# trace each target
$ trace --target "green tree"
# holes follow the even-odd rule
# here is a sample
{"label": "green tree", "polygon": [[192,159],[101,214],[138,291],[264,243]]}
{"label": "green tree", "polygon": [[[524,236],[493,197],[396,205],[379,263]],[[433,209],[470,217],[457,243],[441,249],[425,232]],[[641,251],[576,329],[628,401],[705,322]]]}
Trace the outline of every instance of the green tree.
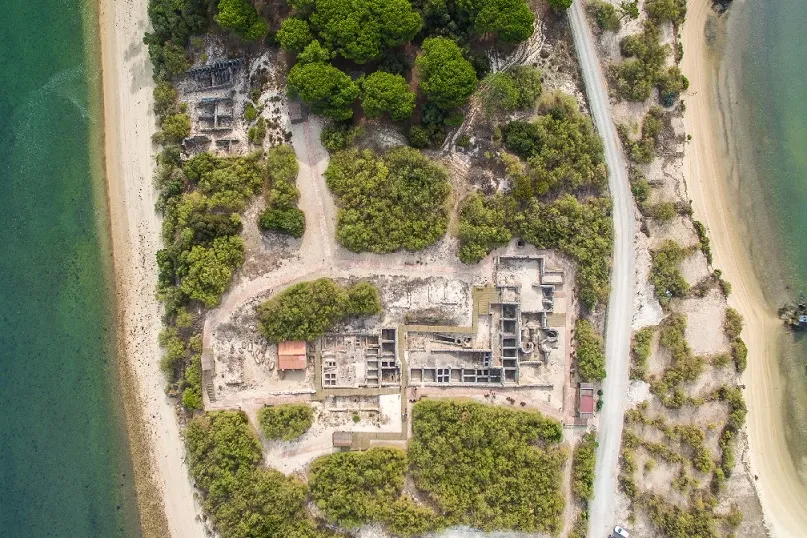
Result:
{"label": "green tree", "polygon": [[352,103],[358,96],[360,91],[358,85],[346,74],[333,66],[322,63],[311,63],[301,64],[297,63],[290,71],[287,81],[289,89],[293,94],[297,94],[307,103],[311,105],[314,112],[319,113],[337,120],[346,120],[353,116]]}
{"label": "green tree", "polygon": [[208,307],[217,305],[223,292],[229,284],[234,269],[243,263],[244,251],[244,245],[240,237],[233,236],[217,237],[210,248],[195,246],[188,252],[183,255],[182,262],[188,268],[182,279],[181,289],[188,297],[201,301]]}
{"label": "green tree", "polygon": [[346,308],[352,315],[373,315],[381,313],[381,303],[378,289],[372,284],[368,282],[360,282],[347,289],[347,304]]}
{"label": "green tree", "polygon": [[401,121],[406,120],[411,116],[415,106],[415,94],[409,90],[406,81],[402,76],[380,71],[376,71],[365,78],[361,84],[361,104],[366,116],[370,118],[378,117],[388,111],[392,120]]}
{"label": "green tree", "polygon": [[161,129],[163,140],[168,143],[179,143],[190,135],[191,128],[190,123],[190,119],[188,115],[183,113],[177,113],[166,117],[162,122]]}
{"label": "green tree", "polygon": [[493,33],[500,40],[507,43],[518,43],[526,40],[533,34],[535,18],[533,13],[528,4],[523,0],[486,0],[479,3],[481,8],[476,15],[474,23],[475,32],[479,34]]}
{"label": "green tree", "polygon": [[574,448],[572,468],[572,489],[576,496],[586,502],[592,498],[594,493],[593,486],[596,458],[596,450],[598,446],[596,435],[594,432],[587,432]]}
{"label": "green tree", "polygon": [[299,52],[306,48],[314,39],[307,21],[294,17],[288,17],[282,21],[281,25],[277,33],[277,39],[283,49],[294,52]]}
{"label": "green tree", "polygon": [[571,7],[573,0],[548,0],[550,7],[560,10],[565,10]]}
{"label": "green tree", "polygon": [[285,404],[281,405],[263,407],[258,413],[258,421],[265,436],[269,439],[281,439],[285,441],[293,441],[305,433],[311,426],[313,422],[313,410],[309,404]]}
{"label": "green tree", "polygon": [[519,93],[514,80],[507,72],[498,72],[487,75],[481,82],[478,95],[485,113],[489,116],[499,112],[511,112],[518,107],[519,99]]}
{"label": "green tree", "polygon": [[605,363],[605,357],[602,338],[597,332],[592,323],[584,319],[578,319],[575,332],[576,350],[576,354],[578,365],[578,371],[582,379],[586,381],[598,381],[606,378]]}
{"label": "green tree", "polygon": [[408,0],[359,0],[352,2],[344,0],[316,0],[316,10],[311,16],[311,23],[327,47],[345,58],[361,64],[380,58],[385,49],[395,47],[411,41],[420,29],[422,24],[421,17],[412,7]]}
{"label": "green tree", "polygon": [[507,72],[514,81],[518,94],[517,108],[522,109],[534,106],[541,94],[542,90],[542,78],[541,71],[536,67],[525,65],[518,65],[510,68]]}
{"label": "green tree", "polygon": [[423,54],[417,58],[416,64],[420,72],[421,80],[421,85],[428,99],[442,108],[448,109],[464,104],[477,87],[477,77],[473,66],[464,58],[460,49],[455,42],[449,39],[438,37],[424,40],[422,48]]}
{"label": "green tree", "polygon": [[219,0],[218,5],[218,12],[214,19],[221,27],[232,30],[238,36],[246,40],[255,41],[262,38],[266,33],[268,28],[265,20],[260,17],[253,5],[246,0]]}
{"label": "green tree", "polygon": [[167,115],[176,111],[177,91],[170,82],[162,81],[156,85],[153,91],[154,105],[155,114],[161,119],[166,117]]}
{"label": "green tree", "polygon": [[587,5],[588,11],[594,19],[601,30],[616,32],[620,30],[621,26],[620,16],[615,6],[603,0],[588,0]]}
{"label": "green tree", "polygon": [[190,69],[190,63],[185,48],[172,42],[167,42],[162,49],[162,63],[169,75],[173,76],[181,74]]}
{"label": "green tree", "polygon": [[329,62],[333,57],[333,53],[321,45],[319,41],[312,40],[297,57],[297,65],[301,65],[311,63],[319,63],[323,64]]}

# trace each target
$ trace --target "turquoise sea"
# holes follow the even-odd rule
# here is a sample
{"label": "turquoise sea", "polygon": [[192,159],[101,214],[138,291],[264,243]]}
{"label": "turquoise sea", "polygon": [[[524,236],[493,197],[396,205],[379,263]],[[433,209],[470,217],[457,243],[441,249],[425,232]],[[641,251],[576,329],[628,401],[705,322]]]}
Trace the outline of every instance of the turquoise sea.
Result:
{"label": "turquoise sea", "polygon": [[97,5],[93,0],[4,0],[0,45],[0,537],[19,538],[139,537],[139,529],[131,467],[121,408],[118,401],[110,250],[103,180],[101,95],[98,50]]}
{"label": "turquoise sea", "polygon": [[[774,310],[787,301],[795,301],[802,292],[807,294],[807,38],[807,7],[803,0],[735,0],[729,11],[725,52],[721,66],[721,96],[725,114],[730,114],[736,128],[728,135],[734,139],[737,167],[735,191],[740,219],[768,301]],[[784,373],[788,420],[787,434],[791,453],[804,478],[807,473],[807,334],[790,332],[783,329],[780,334],[781,350],[780,362]]]}

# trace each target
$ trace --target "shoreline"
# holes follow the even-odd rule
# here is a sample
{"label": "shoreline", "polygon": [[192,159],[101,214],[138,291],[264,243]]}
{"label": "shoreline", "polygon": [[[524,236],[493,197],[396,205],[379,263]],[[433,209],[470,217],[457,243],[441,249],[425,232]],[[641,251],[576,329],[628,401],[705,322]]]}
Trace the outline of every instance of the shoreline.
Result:
{"label": "shoreline", "polygon": [[98,0],[98,16],[102,69],[104,167],[112,247],[117,318],[116,337],[121,392],[134,471],[141,530],[143,538],[160,537],[188,538],[204,536],[200,507],[196,501],[184,459],[184,450],[174,405],[164,394],[165,381],[158,365],[162,354],[156,339],[162,326],[159,303],[156,298],[156,252],[160,245],[160,220],[154,208],[156,194],[153,185],[154,153],[151,138],[156,129],[151,103],[153,83],[147,50],[142,41],[142,34],[148,26],[147,0],[134,0],[126,3],[113,0]]}
{"label": "shoreline", "polygon": [[695,216],[703,221],[709,231],[716,268],[720,268],[733,287],[728,303],[740,312],[745,320],[742,336],[749,348],[748,367],[743,376],[746,400],[749,408],[747,427],[751,474],[758,478],[755,484],[767,525],[773,536],[797,536],[807,525],[807,489],[798,478],[798,473],[789,451],[784,429],[786,415],[782,377],[778,357],[782,324],[766,298],[752,261],[747,242],[742,238],[739,218],[731,208],[736,199],[728,185],[731,176],[738,173],[736,158],[727,135],[731,118],[725,98],[727,89],[718,76],[719,62],[706,37],[706,25],[714,13],[708,0],[698,0],[690,5],[683,31],[684,55],[681,68],[691,82],[686,97],[685,125],[693,137],[685,154],[684,169],[688,194],[692,200]]}

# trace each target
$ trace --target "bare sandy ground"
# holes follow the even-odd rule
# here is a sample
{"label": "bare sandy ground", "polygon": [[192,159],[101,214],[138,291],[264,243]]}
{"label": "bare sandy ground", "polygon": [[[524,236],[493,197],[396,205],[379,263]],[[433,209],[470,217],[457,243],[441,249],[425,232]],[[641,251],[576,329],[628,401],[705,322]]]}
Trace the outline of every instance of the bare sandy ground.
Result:
{"label": "bare sandy ground", "polygon": [[124,384],[122,398],[126,405],[144,537],[204,537],[199,507],[195,501],[184,458],[184,450],[173,406],[164,393],[165,381],[159,369],[161,351],[156,340],[161,327],[160,310],[155,294],[157,275],[155,255],[160,243],[160,221],[154,209],[156,193],[152,183],[154,150],[150,139],[156,128],[151,104],[153,85],[149,60],[142,38],[147,26],[147,0],[100,0],[100,21],[102,48],[106,167],[114,251],[114,260],[119,311],[118,338]]}
{"label": "bare sandy ground", "polygon": [[724,126],[717,101],[717,65],[705,37],[705,26],[712,13],[709,0],[694,0],[690,3],[683,34],[684,54],[682,69],[691,82],[686,98],[686,130],[694,136],[687,150],[684,166],[689,194],[693,201],[695,217],[702,220],[709,229],[715,265],[734,286],[728,303],[741,312],[746,321],[742,336],[749,348],[748,368],[744,374],[745,396],[749,407],[748,424],[751,472],[758,477],[756,484],[767,522],[774,537],[803,536],[807,527],[807,488],[800,480],[786,443],[782,382],[777,359],[776,332],[781,329],[781,323],[766,302],[747,253],[748,246],[738,234],[739,228],[730,209],[732,198],[726,186],[731,168],[730,154],[725,146]]}

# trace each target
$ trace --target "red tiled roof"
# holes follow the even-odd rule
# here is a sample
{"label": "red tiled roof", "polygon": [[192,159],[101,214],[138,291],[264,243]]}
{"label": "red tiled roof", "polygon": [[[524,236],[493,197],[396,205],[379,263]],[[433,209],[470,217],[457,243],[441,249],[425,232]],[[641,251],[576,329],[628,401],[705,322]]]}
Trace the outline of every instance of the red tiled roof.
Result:
{"label": "red tiled roof", "polygon": [[283,370],[298,370],[306,368],[306,343],[303,341],[283,341],[278,346],[278,369]]}

